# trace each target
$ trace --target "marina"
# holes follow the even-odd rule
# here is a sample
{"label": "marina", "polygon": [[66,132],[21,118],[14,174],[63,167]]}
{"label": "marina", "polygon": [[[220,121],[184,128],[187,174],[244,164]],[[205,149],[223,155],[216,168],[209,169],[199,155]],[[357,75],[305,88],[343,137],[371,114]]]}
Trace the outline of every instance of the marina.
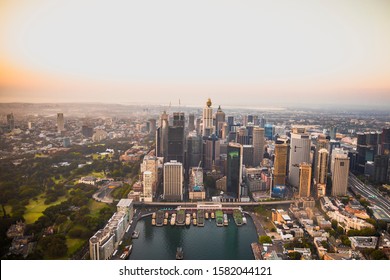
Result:
{"label": "marina", "polygon": [[[208,209],[201,204],[197,208],[191,207],[179,207],[175,210],[171,208],[168,212],[166,209],[159,210],[151,214],[152,219],[150,223],[154,226],[160,227],[168,225],[175,226],[184,226],[188,227],[192,225],[199,227],[204,227],[207,220],[211,222],[212,219],[214,219],[217,227],[229,226],[229,220],[228,215],[232,215],[236,226],[240,227],[246,223],[246,219],[240,207],[227,208],[217,207],[215,208],[219,210]],[[207,204],[204,206],[208,206]]]}
{"label": "marina", "polygon": [[[254,258],[250,243],[257,242],[257,234],[255,226],[252,219],[248,217],[247,225],[239,227],[234,223],[231,223],[227,226],[223,226],[223,213],[222,216],[222,226],[217,226],[213,220],[206,221],[203,227],[193,226],[192,213],[186,213],[186,220],[189,214],[190,222],[190,226],[172,226],[156,227],[151,225],[151,216],[145,217],[137,222],[136,231],[140,232],[139,238],[133,240],[133,250],[129,257],[132,260],[175,260],[177,248],[181,247],[184,253],[184,260],[235,260],[239,259],[246,260],[250,260]],[[227,215],[231,219],[231,214]]]}

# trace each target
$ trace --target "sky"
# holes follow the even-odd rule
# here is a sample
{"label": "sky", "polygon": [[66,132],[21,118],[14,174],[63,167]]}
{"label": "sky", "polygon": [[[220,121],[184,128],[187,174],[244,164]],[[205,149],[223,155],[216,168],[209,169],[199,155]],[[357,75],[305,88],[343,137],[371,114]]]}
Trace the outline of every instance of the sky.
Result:
{"label": "sky", "polygon": [[47,0],[0,0],[0,102],[85,102],[175,104],[204,106],[208,97],[218,104],[250,106],[285,106],[306,105],[325,106],[390,107],[390,0],[327,0],[321,1],[303,0],[299,1],[281,0],[200,0],[194,1],[172,0],[115,1]]}

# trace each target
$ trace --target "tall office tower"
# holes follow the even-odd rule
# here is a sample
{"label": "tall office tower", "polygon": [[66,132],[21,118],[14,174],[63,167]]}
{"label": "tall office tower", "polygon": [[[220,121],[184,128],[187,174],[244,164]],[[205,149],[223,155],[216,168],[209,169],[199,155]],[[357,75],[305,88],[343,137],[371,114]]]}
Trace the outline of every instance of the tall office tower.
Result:
{"label": "tall office tower", "polygon": [[275,155],[274,164],[274,168],[273,172],[274,178],[273,182],[274,186],[283,185],[283,187],[286,183],[287,171],[287,167],[288,151],[289,145],[280,141],[277,141],[275,145],[275,149],[274,151]]}
{"label": "tall office tower", "polygon": [[153,200],[153,176],[152,172],[148,171],[144,171],[146,172],[143,172],[143,191],[144,201],[147,202],[152,202]]}
{"label": "tall office tower", "polygon": [[381,154],[384,155],[390,155],[390,128],[383,128],[382,132],[381,141]]}
{"label": "tall office tower", "polygon": [[247,126],[248,122],[248,116],[246,115],[244,115],[242,119],[242,126]]}
{"label": "tall office tower", "polygon": [[318,157],[317,164],[315,168],[316,178],[315,177],[316,183],[317,184],[325,184],[326,186],[327,180],[327,174],[329,157],[329,153],[327,149],[323,148],[318,151]]}
{"label": "tall office tower", "polygon": [[225,121],[225,123],[223,123],[221,134],[221,139],[226,140],[227,137],[229,133],[228,129],[228,125]]}
{"label": "tall office tower", "polygon": [[13,130],[15,128],[14,117],[13,113],[9,114],[7,114],[7,125],[9,129],[9,130]]}
{"label": "tall office tower", "polygon": [[333,166],[332,181],[332,190],[331,192],[332,196],[345,196],[347,192],[348,183],[349,171],[349,163],[350,159],[346,158],[342,155],[337,155],[335,158]]}
{"label": "tall office tower", "polygon": [[202,160],[202,139],[200,135],[198,135],[195,131],[191,131],[187,137],[187,149],[186,172],[188,173],[189,169],[192,167],[197,167]]}
{"label": "tall office tower", "polygon": [[174,112],[173,115],[173,126],[177,126],[184,127],[185,125],[185,117],[183,112]]}
{"label": "tall office tower", "polygon": [[262,128],[265,128],[266,123],[266,119],[263,117],[261,117],[259,122],[259,126]]}
{"label": "tall office tower", "polygon": [[221,106],[219,106],[215,116],[215,133],[220,139],[222,136],[222,132],[223,126],[225,122],[225,113],[222,111]]}
{"label": "tall office tower", "polygon": [[299,187],[299,164],[303,162],[310,163],[310,154],[311,142],[310,135],[306,133],[305,128],[293,128],[293,132],[291,134],[290,154],[289,161],[289,171],[288,180],[290,184],[294,187]]}
{"label": "tall office tower", "polygon": [[202,136],[209,136],[214,133],[213,124],[213,111],[211,106],[212,104],[211,99],[209,98],[206,103],[206,105],[203,110],[202,123],[203,126],[202,131]]}
{"label": "tall office tower", "polygon": [[235,143],[229,143],[227,149],[227,172],[226,176],[227,178],[227,193],[232,196],[239,199],[241,195],[242,172],[243,154],[243,149],[242,145]]}
{"label": "tall office tower", "polygon": [[197,118],[195,122],[195,129],[198,135],[202,135],[202,129],[201,120],[202,122],[201,118]]}
{"label": "tall office tower", "polygon": [[209,137],[203,137],[203,166],[205,170],[212,170],[214,165],[215,166],[219,166],[220,150],[220,142],[217,137],[214,134]]}
{"label": "tall office tower", "polygon": [[184,117],[184,113],[173,113],[173,125],[169,126],[168,133],[168,144],[167,161],[175,160],[181,163],[184,163],[184,121],[185,123]]}
{"label": "tall office tower", "polygon": [[268,140],[273,140],[274,132],[274,126],[271,124],[265,124],[265,128],[264,126],[265,132],[265,136],[267,139]]}
{"label": "tall office tower", "polygon": [[190,131],[190,132],[195,130],[195,118],[194,114],[189,114],[189,118],[188,131]]}
{"label": "tall office tower", "polygon": [[234,116],[228,116],[227,119],[228,128],[228,132],[231,132],[232,131],[232,127],[234,124]]}
{"label": "tall office tower", "polygon": [[253,122],[254,126],[259,126],[259,117],[256,115],[254,115],[253,118]]}
{"label": "tall office tower", "polygon": [[332,153],[330,167],[331,165],[331,173],[335,172],[334,171],[334,165],[335,159],[336,157],[343,158],[348,158],[348,152],[344,150],[341,148],[337,148],[333,149]]}
{"label": "tall office tower", "polygon": [[374,181],[377,183],[388,183],[388,179],[389,161],[389,155],[376,155],[374,159],[374,168],[375,166],[374,173]]}
{"label": "tall office tower", "polygon": [[[329,139],[325,138],[318,138],[316,144],[316,150],[314,160],[314,178],[316,179],[316,183],[318,183],[318,169],[319,151],[322,149],[326,149],[328,152],[329,150]],[[329,160],[327,160],[328,164],[329,166]],[[328,153],[328,158],[329,156],[329,152]]]}
{"label": "tall office tower", "polygon": [[253,158],[254,153],[254,149],[253,145],[243,145],[243,164],[248,167],[251,166],[253,166],[254,159]]}
{"label": "tall office tower", "polygon": [[311,179],[312,169],[311,164],[304,162],[299,164],[299,197],[310,197],[311,195]]}
{"label": "tall office tower", "polygon": [[265,142],[264,133],[264,128],[261,128],[256,126],[253,130],[253,136],[252,140],[253,146],[253,153],[254,151],[253,158],[253,165],[254,167],[259,166],[263,159]]}
{"label": "tall office tower", "polygon": [[336,126],[332,126],[329,130],[329,135],[331,139],[336,139],[337,132],[337,128]]}
{"label": "tall office tower", "polygon": [[140,165],[140,169],[141,173],[143,173],[147,171],[151,172],[152,184],[152,191],[153,195],[156,191],[158,178],[158,161],[157,157],[153,156],[150,156],[146,155],[145,157],[144,155],[143,161]]}
{"label": "tall office tower", "polygon": [[159,127],[156,132],[156,153],[157,157],[164,157],[164,162],[168,161],[167,160],[168,152],[168,142],[169,122],[169,118],[168,114],[164,111],[161,115],[160,119],[160,123]]}
{"label": "tall office tower", "polygon": [[63,131],[64,131],[64,117],[63,113],[57,113],[57,132],[59,132],[59,133]]}
{"label": "tall office tower", "polygon": [[364,133],[358,133],[357,136],[357,142],[358,162],[357,171],[361,173],[363,173],[365,164],[367,161],[374,161],[374,157],[378,154],[379,154],[379,145],[381,137],[381,134],[377,132],[368,132]]}
{"label": "tall office tower", "polygon": [[252,115],[248,115],[247,118],[247,124],[250,123],[254,124],[254,116]]}
{"label": "tall office tower", "polygon": [[163,181],[164,199],[172,201],[183,201],[183,168],[182,163],[173,160],[164,164],[163,171]]}
{"label": "tall office tower", "polygon": [[149,133],[153,134],[154,133],[156,132],[156,119],[150,119],[148,120],[149,126]]}
{"label": "tall office tower", "polygon": [[242,145],[247,145],[249,144],[249,140],[248,133],[246,127],[241,127],[238,131],[237,135],[236,136],[236,142]]}

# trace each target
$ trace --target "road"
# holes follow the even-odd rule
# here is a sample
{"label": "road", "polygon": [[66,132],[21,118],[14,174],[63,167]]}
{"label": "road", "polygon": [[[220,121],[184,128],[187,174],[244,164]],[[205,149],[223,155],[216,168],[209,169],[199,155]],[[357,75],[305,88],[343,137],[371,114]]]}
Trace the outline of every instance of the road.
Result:
{"label": "road", "polygon": [[350,174],[348,183],[350,188],[352,189],[357,193],[358,193],[366,199],[373,205],[377,206],[381,208],[389,215],[390,215],[390,201],[381,195],[380,192],[373,187],[369,185],[366,185],[362,182],[354,175],[351,172]]}

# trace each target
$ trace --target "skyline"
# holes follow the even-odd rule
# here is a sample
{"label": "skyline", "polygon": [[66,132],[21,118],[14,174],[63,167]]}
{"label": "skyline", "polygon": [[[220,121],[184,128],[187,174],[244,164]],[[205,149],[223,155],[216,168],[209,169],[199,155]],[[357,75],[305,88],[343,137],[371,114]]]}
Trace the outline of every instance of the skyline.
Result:
{"label": "skyline", "polygon": [[227,106],[292,106],[303,105],[387,108],[390,103],[390,18],[386,12],[390,7],[390,3],[384,0],[372,1],[328,1],[316,4],[309,1],[302,1],[299,5],[283,1],[276,3],[265,1],[198,1],[194,3],[183,3],[179,1],[150,2],[120,1],[115,3],[90,1],[60,1],[54,2],[43,0],[33,3],[26,1],[1,1],[0,6],[0,48],[0,102],[84,102],[177,104],[180,99],[183,106],[202,105],[208,97]]}

